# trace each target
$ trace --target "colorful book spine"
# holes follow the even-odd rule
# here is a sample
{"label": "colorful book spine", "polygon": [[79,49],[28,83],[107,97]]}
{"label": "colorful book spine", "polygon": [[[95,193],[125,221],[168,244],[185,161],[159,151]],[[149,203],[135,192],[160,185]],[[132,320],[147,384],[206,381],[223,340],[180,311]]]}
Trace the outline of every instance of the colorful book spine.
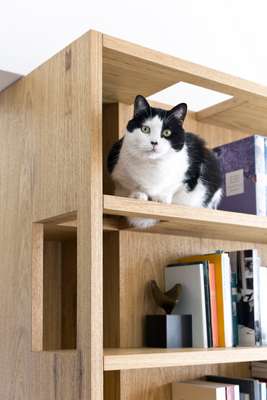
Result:
{"label": "colorful book spine", "polygon": [[211,303],[210,294],[209,273],[209,265],[208,261],[204,262],[203,263],[204,283],[205,297],[206,318],[207,330],[207,335],[208,347],[213,347],[212,325],[211,312]]}
{"label": "colorful book spine", "polygon": [[181,262],[185,263],[201,261],[208,261],[214,264],[215,268],[215,276],[216,296],[217,310],[218,332],[218,337],[219,347],[226,347],[225,334],[225,328],[224,307],[224,303],[223,280],[223,263],[222,254],[218,253],[214,253],[212,254],[191,256],[178,259],[179,264]]}
{"label": "colorful book spine", "polygon": [[216,288],[215,267],[214,263],[209,262],[209,275],[210,295],[210,301],[211,315],[212,335],[213,347],[218,347],[219,345],[219,341],[218,320],[217,307]]}

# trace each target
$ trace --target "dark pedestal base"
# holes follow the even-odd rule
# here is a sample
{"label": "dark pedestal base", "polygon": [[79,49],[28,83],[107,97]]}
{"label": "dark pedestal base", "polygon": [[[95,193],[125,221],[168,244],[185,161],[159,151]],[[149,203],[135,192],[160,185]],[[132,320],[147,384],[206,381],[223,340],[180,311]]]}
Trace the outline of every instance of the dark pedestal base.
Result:
{"label": "dark pedestal base", "polygon": [[146,347],[173,348],[192,347],[192,315],[147,315],[146,318],[145,335],[146,333]]}

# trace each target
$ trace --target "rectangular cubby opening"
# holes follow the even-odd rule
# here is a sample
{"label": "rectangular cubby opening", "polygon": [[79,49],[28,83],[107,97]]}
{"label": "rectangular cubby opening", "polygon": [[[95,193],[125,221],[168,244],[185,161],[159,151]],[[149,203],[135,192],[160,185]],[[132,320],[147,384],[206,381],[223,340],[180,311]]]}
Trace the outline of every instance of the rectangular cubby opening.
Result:
{"label": "rectangular cubby opening", "polygon": [[76,348],[77,326],[77,237],[76,228],[72,227],[65,227],[60,224],[50,223],[38,223],[33,225],[33,247],[32,270],[32,349],[37,351],[75,349]]}
{"label": "rectangular cubby opening", "polygon": [[[157,314],[162,312],[154,303],[147,283],[153,278],[164,289],[164,269],[167,264],[175,261],[178,257],[187,255],[207,253],[217,248],[223,248],[228,251],[245,248],[252,245],[248,243],[214,239],[203,239],[187,236],[178,236],[126,231],[121,230],[116,232],[104,232],[104,344],[105,350],[104,370],[106,399],[110,398],[111,392],[115,400],[123,398],[147,398],[147,389],[154,400],[163,399],[171,400],[171,382],[198,378],[209,374],[250,377],[250,364],[244,361],[260,358],[265,349],[214,349],[206,350],[196,349],[184,350],[171,349],[167,350],[146,348],[144,341],[144,319],[146,314]],[[266,250],[266,245],[255,245],[263,257]],[[185,361],[188,356],[188,362]]]}

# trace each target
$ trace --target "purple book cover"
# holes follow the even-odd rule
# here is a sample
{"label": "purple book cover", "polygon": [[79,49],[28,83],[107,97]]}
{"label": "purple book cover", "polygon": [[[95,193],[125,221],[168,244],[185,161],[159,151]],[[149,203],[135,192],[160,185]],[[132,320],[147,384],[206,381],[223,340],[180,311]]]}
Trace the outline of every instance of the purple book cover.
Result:
{"label": "purple book cover", "polygon": [[[214,151],[218,158],[223,176],[224,194],[221,202],[218,208],[222,210],[246,213],[265,215],[265,190],[261,193],[262,189],[259,183],[262,180],[265,173],[264,150],[264,138],[258,135],[254,135],[237,141],[220,146],[215,148]],[[261,205],[264,201],[264,212]]]}

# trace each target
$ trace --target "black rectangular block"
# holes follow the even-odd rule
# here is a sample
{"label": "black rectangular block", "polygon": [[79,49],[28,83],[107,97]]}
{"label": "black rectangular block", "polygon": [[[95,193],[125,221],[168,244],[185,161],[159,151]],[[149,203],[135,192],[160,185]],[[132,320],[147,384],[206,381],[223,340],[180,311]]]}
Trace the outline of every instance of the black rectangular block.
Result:
{"label": "black rectangular block", "polygon": [[147,347],[172,348],[192,347],[192,315],[171,315],[147,315],[145,323],[145,341]]}

